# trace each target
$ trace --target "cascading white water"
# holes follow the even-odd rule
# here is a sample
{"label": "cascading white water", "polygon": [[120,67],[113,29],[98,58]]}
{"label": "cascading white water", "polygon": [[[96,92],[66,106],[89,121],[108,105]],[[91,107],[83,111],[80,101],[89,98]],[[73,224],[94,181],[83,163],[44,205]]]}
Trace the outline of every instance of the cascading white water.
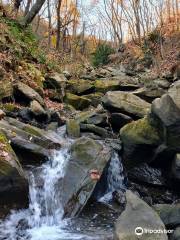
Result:
{"label": "cascading white water", "polygon": [[[31,167],[27,172],[29,183],[29,208],[24,210],[17,211],[13,211],[6,220],[0,222],[0,240],[77,240],[75,239],[84,240],[100,239],[98,237],[81,234],[72,232],[72,231],[69,227],[69,220],[62,220],[63,214],[63,209],[61,203],[61,180],[64,176],[69,157],[68,150],[69,143],[66,139],[66,146],[59,151],[54,151],[53,157],[49,161],[38,167]],[[112,194],[113,191],[123,186],[123,169],[118,156],[115,152],[108,170],[108,192]]]}
{"label": "cascading white water", "polygon": [[114,152],[111,158],[111,160],[108,168],[107,179],[107,190],[104,196],[102,196],[99,200],[100,202],[104,202],[107,203],[111,201],[113,192],[119,190],[124,190],[126,189],[124,173],[123,166],[120,158],[117,152]]}
{"label": "cascading white water", "polygon": [[[63,209],[61,205],[61,186],[60,182],[65,172],[66,165],[68,161],[69,157],[67,147],[58,152],[54,152],[54,157],[39,167],[33,168],[28,171],[29,185],[29,201],[30,199],[29,209],[18,211],[13,211],[9,217],[4,221],[0,222],[0,240],[24,240],[28,239],[37,240],[49,240],[72,239],[72,235],[65,230],[67,223],[65,220],[62,220],[63,213]],[[82,236],[74,234],[73,239],[78,239],[82,239]]]}

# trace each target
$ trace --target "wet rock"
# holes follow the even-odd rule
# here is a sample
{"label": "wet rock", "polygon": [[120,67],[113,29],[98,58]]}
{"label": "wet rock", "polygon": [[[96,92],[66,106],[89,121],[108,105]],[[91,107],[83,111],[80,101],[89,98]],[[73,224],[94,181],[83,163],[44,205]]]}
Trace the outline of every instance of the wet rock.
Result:
{"label": "wet rock", "polygon": [[18,82],[14,87],[14,92],[15,96],[19,99],[21,99],[21,98],[29,101],[29,102],[33,100],[35,100],[39,102],[43,107],[44,105],[44,101],[42,97],[33,89],[31,88],[27,85],[21,82]]}
{"label": "wet rock", "polygon": [[72,138],[76,138],[80,137],[80,127],[79,123],[75,120],[73,119],[71,119],[66,122],[66,127],[68,136]]}
{"label": "wet rock", "polygon": [[88,138],[82,137],[74,142],[70,149],[71,157],[67,165],[65,175],[62,181],[62,193],[63,191],[62,201],[65,212],[65,216],[74,216],[78,214],[82,209],[91,195],[95,187],[97,180],[92,180],[90,174],[93,169],[94,169],[101,175],[105,166],[111,157],[110,149],[97,142],[93,140]]}
{"label": "wet rock", "polygon": [[140,239],[140,237],[144,240],[148,239],[149,240],[155,240],[153,239],[162,240],[166,240],[168,239],[167,234],[161,234],[143,233],[141,237],[135,234],[135,230],[137,227],[141,227],[143,229],[158,229],[165,230],[165,227],[163,223],[156,212],[147,204],[130,191],[128,190],[126,193],[126,200],[127,202],[126,207],[124,211],[120,216],[117,221],[115,227],[115,236],[117,240],[125,240],[129,239],[133,240]]}
{"label": "wet rock", "polygon": [[177,154],[176,155],[173,161],[172,166],[172,174],[171,172],[172,175],[173,176],[170,176],[176,180],[180,181],[180,154],[179,153]]}
{"label": "wet rock", "polygon": [[128,172],[128,178],[133,181],[142,182],[152,185],[159,186],[164,186],[165,184],[165,179],[163,178],[161,170],[156,168],[151,168],[153,167],[148,166],[148,164],[142,164],[141,166],[137,167],[136,167],[132,169]]}
{"label": "wet rock", "polygon": [[72,105],[75,109],[80,110],[82,110],[89,107],[91,105],[91,101],[85,97],[82,96],[78,96],[74,94],[68,93],[66,93],[65,102],[68,104]]}
{"label": "wet rock", "polygon": [[107,92],[105,96],[104,96],[102,100],[103,104],[105,107],[106,108],[113,112],[119,112],[127,114],[131,116],[137,117],[141,117],[145,116],[148,112],[150,108],[150,104],[136,96],[131,93],[119,91],[115,91],[113,92]]}
{"label": "wet rock", "polygon": [[22,168],[18,160],[7,139],[2,131],[0,131],[0,202],[1,204],[5,204],[12,203],[12,204],[19,203],[23,203],[23,204],[28,202],[28,182],[26,178]]}
{"label": "wet rock", "polygon": [[112,126],[113,129],[117,131],[121,130],[119,129],[121,128],[125,125],[129,123],[133,120],[130,116],[120,113],[112,113],[110,117],[110,122]]}
{"label": "wet rock", "polygon": [[153,160],[154,155],[154,151],[158,146],[160,144],[161,140],[159,136],[158,130],[150,124],[148,118],[144,118],[137,121],[132,122],[124,126],[120,131],[120,139],[122,140],[123,146],[123,155],[124,163],[127,168],[127,169],[138,166],[144,162],[149,162]]}
{"label": "wet rock", "polygon": [[30,109],[31,108],[26,107],[24,108],[23,108],[18,111],[18,115],[23,121],[27,122],[31,122],[33,118],[33,115]]}
{"label": "wet rock", "polygon": [[167,227],[173,227],[173,228],[179,225],[180,225],[180,204],[158,204],[153,206],[155,210],[156,210],[163,222]]}
{"label": "wet rock", "polygon": [[177,227],[173,233],[170,237],[170,240],[179,240],[180,238],[180,227]]}

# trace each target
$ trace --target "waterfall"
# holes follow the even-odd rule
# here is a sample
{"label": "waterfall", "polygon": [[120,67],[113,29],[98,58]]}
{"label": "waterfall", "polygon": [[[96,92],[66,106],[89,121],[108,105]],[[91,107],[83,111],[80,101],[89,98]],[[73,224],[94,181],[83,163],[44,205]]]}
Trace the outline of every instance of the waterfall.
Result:
{"label": "waterfall", "polygon": [[[62,219],[63,215],[63,208],[61,204],[61,180],[64,176],[69,158],[69,147],[70,143],[67,139],[64,141],[65,145],[60,151],[54,151],[53,157],[39,167],[35,166],[35,167],[30,166],[27,171],[27,174],[29,182],[29,208],[27,209],[16,211],[12,211],[10,215],[3,221],[0,221],[0,240],[74,240],[103,239],[101,238],[95,237],[93,233],[90,235],[78,231],[72,232],[72,229],[69,227],[70,219]],[[123,170],[121,162],[119,159],[118,154],[114,153],[108,168],[108,194],[112,194],[113,191],[123,187]]]}
{"label": "waterfall", "polygon": [[121,159],[118,154],[117,152],[114,152],[111,158],[107,173],[107,189],[105,194],[103,195],[105,196],[100,197],[99,201],[102,202],[108,203],[109,202],[112,200],[112,195],[114,191],[123,190],[127,189],[126,188],[125,180],[124,171]]}

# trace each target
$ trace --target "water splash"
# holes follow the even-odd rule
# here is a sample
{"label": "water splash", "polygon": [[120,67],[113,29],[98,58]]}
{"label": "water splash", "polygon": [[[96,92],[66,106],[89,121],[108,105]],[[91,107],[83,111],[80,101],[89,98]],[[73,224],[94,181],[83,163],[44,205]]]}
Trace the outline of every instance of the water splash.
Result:
{"label": "water splash", "polygon": [[116,191],[121,190],[121,191],[126,189],[125,179],[123,166],[122,163],[121,158],[118,154],[117,152],[114,152],[111,159],[108,169],[107,176],[107,189],[105,194],[99,200],[100,202],[107,203],[111,201],[113,192]]}

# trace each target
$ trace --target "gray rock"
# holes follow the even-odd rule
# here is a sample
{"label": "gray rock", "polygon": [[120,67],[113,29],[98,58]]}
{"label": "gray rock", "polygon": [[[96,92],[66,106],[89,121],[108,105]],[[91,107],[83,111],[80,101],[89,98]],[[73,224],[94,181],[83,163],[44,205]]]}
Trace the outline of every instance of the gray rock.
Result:
{"label": "gray rock", "polygon": [[27,85],[21,82],[19,82],[14,86],[15,90],[15,95],[21,97],[23,97],[29,100],[29,101],[34,100],[38,101],[43,107],[44,105],[44,101],[42,97],[33,89],[31,88]]}
{"label": "gray rock", "polygon": [[67,165],[65,175],[62,181],[62,190],[63,194],[62,199],[62,203],[64,208],[65,216],[73,217],[79,213],[87,202],[93,191],[97,182],[96,180],[92,180],[90,176],[91,170],[95,169],[101,174],[108,161],[109,161],[111,156],[110,149],[97,142],[93,140],[88,138],[82,137],[74,142],[70,149],[71,157]]}
{"label": "gray rock", "polygon": [[113,137],[113,134],[109,131],[101,127],[96,126],[92,124],[85,124],[81,123],[80,126],[81,131],[92,132],[97,135],[103,138],[106,138]]}
{"label": "gray rock", "polygon": [[177,180],[180,181],[180,153],[177,153],[173,161],[172,166],[172,176],[170,176]]}
{"label": "gray rock", "polygon": [[22,168],[15,154],[3,132],[1,130],[0,135],[0,204],[4,204],[13,203],[11,204],[27,202],[28,200],[28,182],[26,178]]}
{"label": "gray rock", "polygon": [[35,100],[33,100],[30,104],[30,108],[32,113],[36,116],[42,117],[40,116],[44,117],[42,116],[47,116],[47,112],[45,110],[40,104],[40,103]]}
{"label": "gray rock", "polygon": [[132,121],[134,120],[129,116],[121,113],[112,113],[110,117],[110,121],[113,128],[114,129],[118,131],[125,125],[131,122]]}
{"label": "gray rock", "polygon": [[58,135],[54,133],[52,135],[51,131],[46,131],[23,123],[17,120],[10,118],[4,118],[6,119],[0,121],[0,128],[5,134],[7,138],[11,141],[11,146],[12,144],[13,148],[18,156],[20,161],[24,164],[29,164],[33,163],[37,164],[43,161],[48,159],[51,154],[51,150],[55,149],[59,149],[61,146],[60,139]]}
{"label": "gray rock", "polygon": [[132,93],[135,94],[137,96],[138,96],[146,100],[146,99],[148,100],[152,100],[156,98],[160,97],[167,92],[167,91],[161,88],[155,87],[147,88],[149,87],[143,87],[139,89],[138,89]]}
{"label": "gray rock", "polygon": [[161,129],[161,134],[164,141],[167,146],[172,149],[177,151],[180,150],[180,145],[177,143],[180,143],[180,110],[172,99],[167,93],[160,98],[154,100],[152,104],[151,111],[154,121],[159,129]]}
{"label": "gray rock", "polygon": [[160,186],[164,186],[165,184],[165,179],[163,178],[161,170],[156,168],[151,168],[153,167],[148,166],[148,164],[141,164],[143,165],[134,168],[128,172],[128,178],[133,181],[136,182],[136,181],[138,182],[145,183],[151,185]]}
{"label": "gray rock", "polygon": [[172,85],[168,91],[169,94],[179,109],[180,109],[180,80],[177,81]]}
{"label": "gray rock", "polygon": [[62,87],[64,88],[66,84],[67,80],[65,76],[62,74],[57,73],[53,73],[48,75],[47,75],[44,83],[46,87],[52,89],[50,88],[55,89],[61,89]]}
{"label": "gray rock", "polygon": [[103,105],[111,111],[116,111],[131,115],[137,117],[141,117],[145,116],[148,112],[150,108],[150,104],[138,97],[131,93],[119,91],[115,91],[113,92],[107,92],[103,99],[102,98]]}
{"label": "gray rock", "polygon": [[173,233],[170,237],[170,240],[180,240],[180,227],[177,227]]}
{"label": "gray rock", "polygon": [[179,225],[180,225],[180,204],[156,204],[158,205],[154,205],[154,208],[157,212],[165,225],[169,227],[173,227],[173,228]]}
{"label": "gray rock", "polygon": [[129,169],[137,166],[145,162],[151,162],[154,158],[154,152],[161,142],[161,140],[159,134],[158,129],[150,124],[149,120],[146,116],[144,119],[141,119],[137,121],[132,122],[124,126],[120,131],[120,139],[122,140],[123,146],[123,159],[127,169]]}
{"label": "gray rock", "polygon": [[72,138],[76,138],[80,137],[80,127],[79,123],[75,120],[73,119],[69,119],[66,123],[66,128],[68,136]]}
{"label": "gray rock", "polygon": [[126,207],[124,211],[120,216],[117,221],[115,227],[115,238],[118,240],[136,240],[140,239],[147,240],[166,240],[168,239],[167,234],[153,233],[147,233],[143,232],[143,234],[139,236],[135,234],[135,229],[141,227],[140,232],[145,230],[143,229],[149,229],[153,230],[158,229],[164,231],[165,227],[163,223],[156,212],[148,205],[142,200],[130,191],[128,190],[126,193],[126,198],[127,202]]}

